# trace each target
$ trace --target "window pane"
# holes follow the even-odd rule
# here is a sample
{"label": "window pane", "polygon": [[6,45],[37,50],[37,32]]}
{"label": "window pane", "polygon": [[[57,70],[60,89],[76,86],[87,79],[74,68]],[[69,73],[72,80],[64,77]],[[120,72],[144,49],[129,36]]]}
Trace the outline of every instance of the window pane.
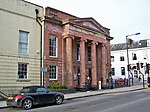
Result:
{"label": "window pane", "polygon": [[19,53],[26,54],[27,54],[28,44],[28,32],[19,31],[19,51],[18,49]]}
{"label": "window pane", "polygon": [[52,56],[56,56],[57,50],[57,41],[56,40],[57,38],[53,36],[50,36],[49,41],[49,55]]}
{"label": "window pane", "polygon": [[25,37],[20,37],[19,39],[20,43],[27,43],[29,41],[27,39],[29,38]]}
{"label": "window pane", "polygon": [[80,58],[80,44],[78,42],[77,47],[77,59],[79,62]]}
{"label": "window pane", "polygon": [[115,76],[115,68],[112,68],[111,70],[112,76]]}
{"label": "window pane", "polygon": [[137,60],[137,57],[135,53],[132,53],[132,58],[133,60]]}
{"label": "window pane", "polygon": [[124,56],[121,56],[120,59],[120,61],[124,61]]}
{"label": "window pane", "polygon": [[91,61],[91,46],[88,46],[88,61]]}
{"label": "window pane", "polygon": [[111,62],[114,62],[114,56],[111,56]]}
{"label": "window pane", "polygon": [[55,65],[50,65],[49,76],[50,79],[56,79],[57,77],[56,78],[57,74],[57,66]]}
{"label": "window pane", "polygon": [[18,78],[21,79],[27,79],[27,63],[18,63]]}
{"label": "window pane", "polygon": [[121,67],[121,75],[125,75],[125,67]]}

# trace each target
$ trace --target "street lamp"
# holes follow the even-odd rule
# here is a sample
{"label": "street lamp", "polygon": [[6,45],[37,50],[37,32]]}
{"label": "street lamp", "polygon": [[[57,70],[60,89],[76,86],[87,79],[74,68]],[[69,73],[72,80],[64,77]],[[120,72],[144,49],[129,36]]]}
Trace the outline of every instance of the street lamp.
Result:
{"label": "street lamp", "polygon": [[[127,63],[128,77],[128,85],[130,88],[130,77],[129,73],[130,69],[129,58],[129,53],[128,48],[129,50],[128,43],[129,45],[128,40],[129,35],[130,36],[139,35],[141,33],[136,33],[134,34],[126,35],[126,41],[127,55]],[[132,76],[132,86],[133,84],[133,74]]]}

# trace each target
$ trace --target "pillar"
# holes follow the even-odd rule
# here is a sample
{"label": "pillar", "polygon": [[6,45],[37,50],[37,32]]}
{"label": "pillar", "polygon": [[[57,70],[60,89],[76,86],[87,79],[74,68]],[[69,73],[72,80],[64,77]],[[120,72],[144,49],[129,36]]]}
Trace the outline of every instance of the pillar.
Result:
{"label": "pillar", "polygon": [[98,85],[97,78],[97,62],[96,49],[96,45],[98,45],[98,43],[94,41],[93,41],[91,45],[91,57],[92,71],[92,88],[96,88],[95,89],[99,86],[96,85]]}
{"label": "pillar", "polygon": [[85,54],[85,42],[88,40],[81,38],[80,43],[80,88],[85,88],[86,75],[86,71],[85,64],[86,60],[85,57],[86,59]]}
{"label": "pillar", "polygon": [[101,74],[102,76],[101,72],[102,74],[101,63],[102,63],[101,60],[101,45],[99,44],[97,48],[97,77],[98,81],[101,81],[102,77]]}
{"label": "pillar", "polygon": [[110,42],[111,41],[107,42],[107,65],[108,75],[108,79],[111,75],[111,53],[110,46]]}
{"label": "pillar", "polygon": [[66,72],[65,67],[65,61],[66,63],[65,56],[65,48],[66,42],[65,44],[66,40],[65,38],[62,38],[62,85],[65,85],[65,78],[66,74],[65,70]]}
{"label": "pillar", "polygon": [[73,54],[72,49],[73,51],[72,46],[72,37],[68,36],[67,38],[66,36],[66,77],[67,81],[66,79],[66,85],[70,88],[74,87],[73,86],[73,57],[72,52]]}
{"label": "pillar", "polygon": [[106,49],[104,44],[103,43],[101,47],[101,51],[102,57],[101,55],[102,59],[102,86],[105,87],[107,86],[106,75],[106,58],[107,58],[106,54],[106,50],[104,49]]}

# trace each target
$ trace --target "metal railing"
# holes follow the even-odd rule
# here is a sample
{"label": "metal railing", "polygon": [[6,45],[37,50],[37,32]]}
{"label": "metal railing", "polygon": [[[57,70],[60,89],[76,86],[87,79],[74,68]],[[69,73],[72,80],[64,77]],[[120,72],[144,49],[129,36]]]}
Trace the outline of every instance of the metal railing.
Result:
{"label": "metal railing", "polygon": [[0,100],[3,100],[7,98],[7,95],[0,91]]}

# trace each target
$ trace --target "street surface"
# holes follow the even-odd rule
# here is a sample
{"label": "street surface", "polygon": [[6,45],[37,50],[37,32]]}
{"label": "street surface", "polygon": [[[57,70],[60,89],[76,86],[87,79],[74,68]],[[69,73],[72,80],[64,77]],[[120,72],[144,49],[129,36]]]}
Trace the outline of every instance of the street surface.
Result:
{"label": "street surface", "polygon": [[[145,90],[141,90],[132,92],[120,93],[108,94],[96,96],[81,98],[70,100],[65,100],[63,104],[61,105],[51,105],[34,107],[33,109],[27,111],[26,112],[150,112],[150,89],[143,89]],[[25,111],[19,108],[4,108],[6,109],[1,109],[0,112],[25,112]]]}

